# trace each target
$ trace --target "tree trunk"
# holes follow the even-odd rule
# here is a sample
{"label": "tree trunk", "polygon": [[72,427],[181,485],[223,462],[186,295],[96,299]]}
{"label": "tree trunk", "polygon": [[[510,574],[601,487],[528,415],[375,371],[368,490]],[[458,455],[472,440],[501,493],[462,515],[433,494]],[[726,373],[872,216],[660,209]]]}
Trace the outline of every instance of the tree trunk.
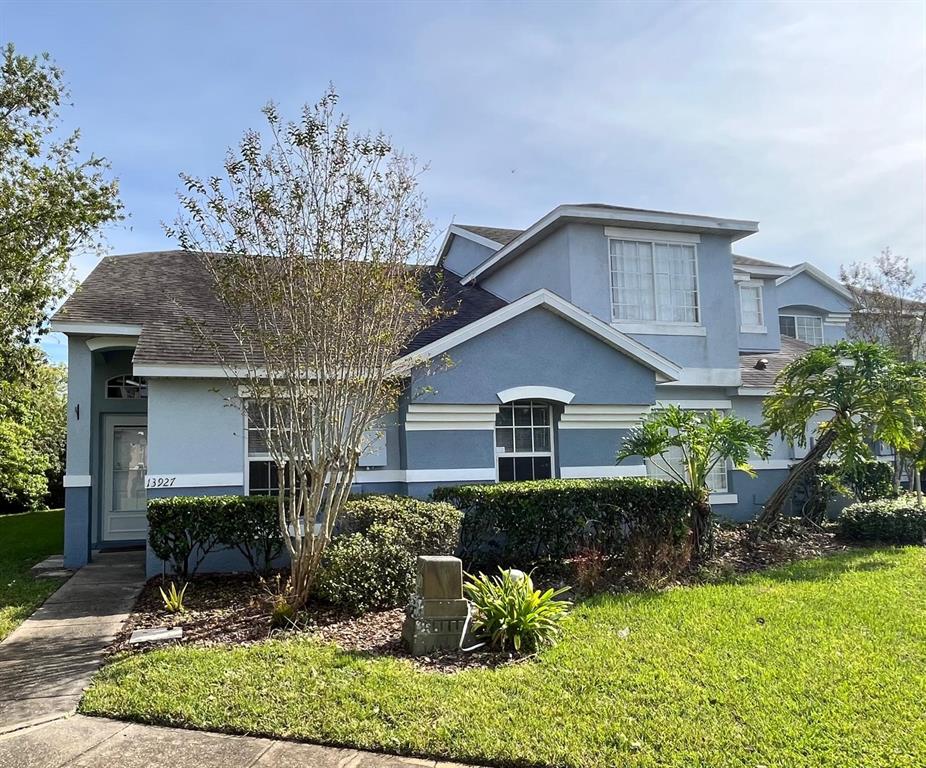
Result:
{"label": "tree trunk", "polygon": [[816,467],[824,457],[836,439],[836,434],[833,429],[829,429],[821,436],[819,440],[803,459],[791,469],[787,477],[766,502],[757,520],[760,531],[766,532],[770,530],[779,522],[783,508],[791,497],[796,485],[806,473]]}
{"label": "tree trunk", "polygon": [[691,540],[692,546],[692,560],[695,565],[704,562],[713,556],[714,546],[714,536],[712,518],[713,513],[708,499],[704,498],[697,503],[692,512]]}
{"label": "tree trunk", "polygon": [[922,509],[923,505],[922,476],[921,471],[914,465],[913,469],[912,484],[916,492],[917,506]]}

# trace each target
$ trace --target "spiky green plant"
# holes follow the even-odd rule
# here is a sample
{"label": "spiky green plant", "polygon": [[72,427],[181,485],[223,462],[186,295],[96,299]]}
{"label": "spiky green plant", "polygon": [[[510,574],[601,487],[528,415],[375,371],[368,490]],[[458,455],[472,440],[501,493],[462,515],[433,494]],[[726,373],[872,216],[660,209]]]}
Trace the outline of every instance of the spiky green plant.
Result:
{"label": "spiky green plant", "polygon": [[499,568],[500,575],[489,577],[482,573],[474,576],[468,574],[464,591],[475,607],[474,631],[477,636],[485,636],[491,645],[503,649],[510,646],[516,651],[534,652],[542,646],[555,644],[561,629],[562,622],[572,605],[571,601],[556,599],[570,588],[565,587],[543,591],[536,590],[529,574],[513,576],[511,571]]}
{"label": "spiky green plant", "polygon": [[167,593],[161,586],[159,589],[164,605],[165,610],[171,613],[181,613],[185,612],[184,599],[185,593],[190,583],[185,583],[179,592],[175,582],[171,582]]}

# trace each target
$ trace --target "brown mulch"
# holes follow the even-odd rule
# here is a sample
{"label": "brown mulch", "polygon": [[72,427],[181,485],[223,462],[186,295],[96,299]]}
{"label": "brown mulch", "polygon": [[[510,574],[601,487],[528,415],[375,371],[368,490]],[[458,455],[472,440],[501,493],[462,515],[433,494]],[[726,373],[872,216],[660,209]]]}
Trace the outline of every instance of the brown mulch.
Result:
{"label": "brown mulch", "polygon": [[[403,609],[373,611],[357,617],[325,603],[310,603],[301,614],[297,622],[284,629],[273,628],[270,623],[271,599],[269,590],[253,575],[225,574],[198,576],[191,580],[184,599],[185,611],[181,614],[171,614],[164,609],[160,592],[161,576],[147,582],[127,622],[110,648],[110,652],[139,653],[161,647],[166,643],[128,645],[129,636],[136,628],[183,627],[183,639],[172,644],[207,646],[222,644],[245,645],[261,642],[270,638],[306,637],[336,644],[344,652],[406,659],[423,670],[447,673],[474,668],[491,668],[523,661],[530,657],[479,649],[465,653],[449,652],[427,657],[411,657],[402,644],[400,637],[404,616]],[[718,529],[716,543],[716,555],[710,565],[661,586],[668,587],[726,578],[734,573],[746,573],[799,560],[844,551],[849,548],[827,531],[795,527],[781,531],[774,538],[756,542],[747,525]],[[626,586],[612,585],[612,589],[624,590]]]}

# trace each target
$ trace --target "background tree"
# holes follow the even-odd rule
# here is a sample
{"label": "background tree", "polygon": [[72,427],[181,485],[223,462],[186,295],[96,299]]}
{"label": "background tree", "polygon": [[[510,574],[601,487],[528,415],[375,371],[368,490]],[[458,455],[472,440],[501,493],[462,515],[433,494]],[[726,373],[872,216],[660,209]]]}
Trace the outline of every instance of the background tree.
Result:
{"label": "background tree", "polygon": [[833,345],[817,347],[791,363],[779,374],[774,392],[765,400],[763,409],[768,429],[793,444],[807,445],[807,426],[813,417],[823,416],[824,420],[816,427],[813,444],[806,456],[791,469],[787,477],[767,501],[758,519],[762,528],[769,529],[779,522],[783,507],[790,499],[796,484],[829,453],[835,454],[844,470],[850,470],[860,462],[872,458],[870,440],[882,440],[903,450],[912,449],[917,439],[918,422],[926,411],[926,379],[916,373],[916,365],[899,362],[893,352],[884,346],[862,342],[840,342]]}
{"label": "background tree", "polygon": [[27,374],[43,361],[31,346],[44,329],[48,313],[68,289],[68,259],[77,249],[97,247],[100,227],[121,218],[116,182],[105,178],[107,163],[100,157],[79,160],[78,130],[59,139],[59,108],[68,95],[59,68],[52,64],[47,54],[35,58],[17,54],[11,43],[3,49],[0,70],[0,306],[0,379],[11,382]]}
{"label": "background tree", "polygon": [[223,332],[199,325],[203,342],[209,345],[231,382],[246,389],[248,414],[277,466],[279,489],[279,523],[291,561],[290,603],[297,609],[305,603],[338,515],[350,491],[358,459],[377,420],[394,409],[414,361],[399,362],[410,339],[437,316],[434,299],[438,286],[428,285],[415,265],[424,258],[430,231],[417,185],[418,174],[413,160],[394,149],[384,136],[353,133],[346,118],[335,114],[336,94],[330,90],[315,106],[306,106],[297,122],[283,122],[273,104],[264,109],[270,137],[247,131],[236,150],[229,150],[222,175],[205,181],[183,175],[187,194],[180,197],[184,213],[170,232],[184,248],[197,252],[221,307]]}
{"label": "background tree", "polygon": [[872,264],[866,262],[853,264],[840,270],[841,279],[856,300],[857,309],[853,311],[847,334],[851,339],[882,344],[892,349],[901,361],[926,360],[926,282],[918,283],[908,258],[894,254],[890,248],[885,248]]}
{"label": "background tree", "polygon": [[705,414],[672,405],[651,413],[640,426],[633,428],[624,439],[616,458],[617,464],[635,455],[647,458],[672,478],[692,489],[700,500],[692,521],[693,551],[699,559],[709,556],[713,545],[712,526],[712,509],[709,502],[708,478],[716,466],[731,463],[737,469],[754,475],[749,463],[751,453],[763,459],[769,456],[768,436],[762,428],[734,415],[711,411]]}
{"label": "background tree", "polygon": [[66,369],[62,366],[43,364],[37,366],[27,380],[14,382],[0,380],[0,512],[34,509],[42,506],[49,489],[49,478],[56,478],[62,474],[66,428]]}

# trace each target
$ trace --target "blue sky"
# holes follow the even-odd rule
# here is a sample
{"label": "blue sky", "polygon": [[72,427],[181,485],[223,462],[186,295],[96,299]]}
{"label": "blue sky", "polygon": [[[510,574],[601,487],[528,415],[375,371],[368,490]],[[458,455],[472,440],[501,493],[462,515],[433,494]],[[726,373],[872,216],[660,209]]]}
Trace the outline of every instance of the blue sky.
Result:
{"label": "blue sky", "polygon": [[[431,167],[421,182],[438,229],[453,221],[524,228],[559,203],[592,201],[760,220],[760,233],[738,244],[739,253],[786,263],[811,260],[836,276],[840,264],[871,258],[887,245],[911,257],[926,278],[926,4],[917,1],[866,3],[331,3],[90,3],[4,2],[0,7],[0,36],[28,54],[48,50],[66,72],[74,104],[64,112],[65,124],[82,128],[84,148],[110,158],[130,218],[106,234],[112,253],[172,247],[160,225],[175,218],[179,170],[205,175],[219,170],[225,148],[262,121],[258,109],[271,98],[289,115],[334,83],[356,127],[382,130]],[[75,273],[85,276],[96,259],[75,255]],[[47,343],[51,357],[62,359],[61,344]]]}

